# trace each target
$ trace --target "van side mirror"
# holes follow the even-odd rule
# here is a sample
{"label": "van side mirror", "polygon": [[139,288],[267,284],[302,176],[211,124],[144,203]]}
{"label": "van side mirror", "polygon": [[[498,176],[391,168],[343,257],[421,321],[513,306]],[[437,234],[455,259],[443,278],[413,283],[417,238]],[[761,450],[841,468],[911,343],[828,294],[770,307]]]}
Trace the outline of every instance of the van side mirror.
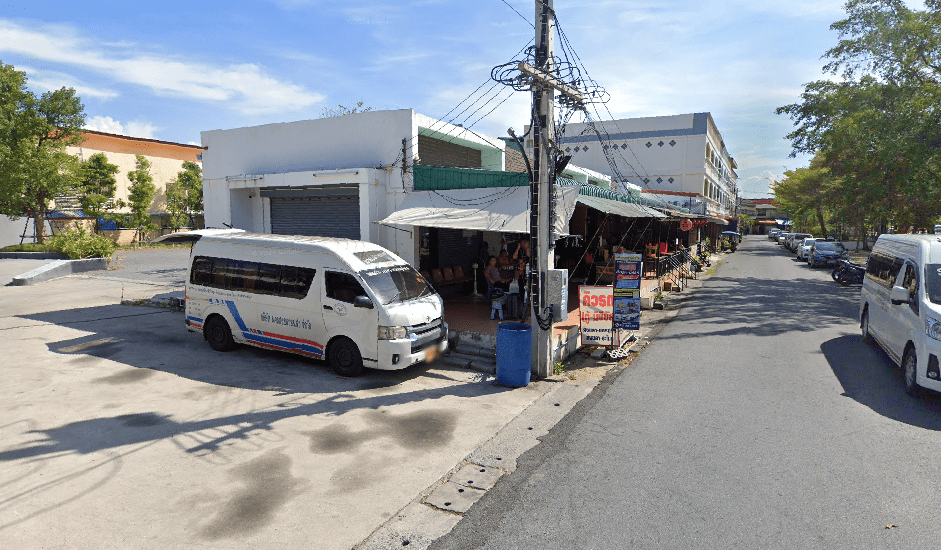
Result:
{"label": "van side mirror", "polygon": [[898,286],[893,286],[890,295],[890,300],[893,305],[911,304],[911,297],[908,289]]}
{"label": "van side mirror", "polygon": [[354,298],[353,303],[354,307],[361,308],[373,309],[374,305],[372,301],[365,295],[361,295]]}

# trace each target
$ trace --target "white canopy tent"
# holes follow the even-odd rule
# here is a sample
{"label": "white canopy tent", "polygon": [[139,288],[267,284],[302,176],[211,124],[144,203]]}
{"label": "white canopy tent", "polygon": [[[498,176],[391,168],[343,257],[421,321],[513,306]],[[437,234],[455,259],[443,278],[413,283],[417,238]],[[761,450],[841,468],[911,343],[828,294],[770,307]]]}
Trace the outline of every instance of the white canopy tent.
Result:
{"label": "white canopy tent", "polygon": [[[530,200],[530,188],[522,186],[508,187],[480,188],[426,191],[416,191],[408,193],[397,211],[378,223],[386,225],[418,226],[529,234]],[[558,235],[569,235],[569,221],[574,211],[578,196],[579,186],[556,186],[556,207],[557,217],[553,231]]]}

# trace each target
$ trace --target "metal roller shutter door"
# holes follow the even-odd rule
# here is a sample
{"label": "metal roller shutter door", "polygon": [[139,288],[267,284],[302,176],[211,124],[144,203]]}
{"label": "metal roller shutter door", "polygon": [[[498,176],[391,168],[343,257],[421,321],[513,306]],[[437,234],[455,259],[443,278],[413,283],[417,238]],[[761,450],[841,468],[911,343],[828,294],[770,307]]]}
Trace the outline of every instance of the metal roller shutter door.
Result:
{"label": "metal roller shutter door", "polygon": [[271,232],[275,234],[316,236],[360,239],[360,219],[358,195],[333,196],[279,197],[270,197],[270,206]]}

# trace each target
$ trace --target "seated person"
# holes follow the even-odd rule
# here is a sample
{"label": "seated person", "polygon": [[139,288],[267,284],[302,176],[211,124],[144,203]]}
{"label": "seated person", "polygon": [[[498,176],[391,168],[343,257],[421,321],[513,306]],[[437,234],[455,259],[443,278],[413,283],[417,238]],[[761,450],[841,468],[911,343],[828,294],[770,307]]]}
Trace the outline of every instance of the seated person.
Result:
{"label": "seated person", "polygon": [[500,255],[497,259],[497,264],[500,269],[502,269],[511,265],[511,262],[507,251],[505,249],[500,251]]}
{"label": "seated person", "polygon": [[499,288],[505,291],[508,290],[508,282],[502,278],[498,267],[497,266],[497,258],[492,256],[488,259],[488,265],[484,272],[484,276],[489,285],[495,288]]}

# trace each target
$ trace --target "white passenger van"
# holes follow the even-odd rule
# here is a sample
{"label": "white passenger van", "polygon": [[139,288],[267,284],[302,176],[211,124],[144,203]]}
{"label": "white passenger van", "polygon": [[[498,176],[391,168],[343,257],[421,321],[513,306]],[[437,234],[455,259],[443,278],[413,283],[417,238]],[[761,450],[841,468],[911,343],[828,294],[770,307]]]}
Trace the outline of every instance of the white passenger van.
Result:
{"label": "white passenger van", "polygon": [[333,238],[246,233],[240,230],[208,230],[168,235],[159,241],[193,241],[185,291],[185,323],[189,331],[201,332],[214,350],[229,351],[241,343],[327,360],[340,376],[357,376],[366,367],[389,370],[404,368],[418,362],[435,360],[447,347],[448,326],[443,322],[443,300],[408,263],[382,247],[368,242]]}
{"label": "white passenger van", "polygon": [[941,373],[938,368],[941,357],[941,236],[922,234],[904,234],[900,235],[881,235],[877,240],[870,255],[860,298],[860,325],[864,341],[876,341],[895,362],[903,367],[906,392],[916,396],[921,387],[941,392]]}

